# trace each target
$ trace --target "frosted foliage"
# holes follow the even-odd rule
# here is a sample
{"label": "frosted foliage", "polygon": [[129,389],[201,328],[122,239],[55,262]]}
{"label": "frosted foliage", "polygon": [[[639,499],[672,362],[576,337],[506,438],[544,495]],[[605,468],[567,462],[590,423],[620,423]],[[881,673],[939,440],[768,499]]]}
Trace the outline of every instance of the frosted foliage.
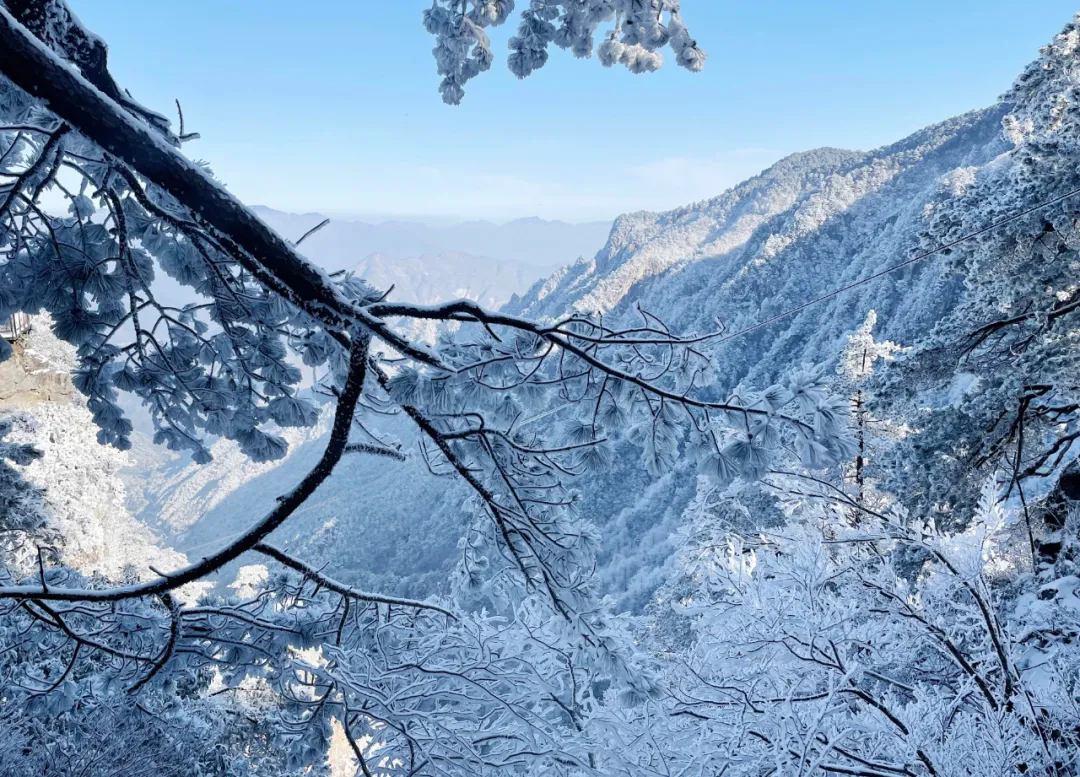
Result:
{"label": "frosted foliage", "polygon": [[[678,3],[671,0],[529,0],[519,14],[517,31],[509,40],[508,68],[519,78],[524,78],[547,63],[551,43],[581,58],[592,57],[597,35],[605,28],[597,57],[606,68],[620,63],[633,73],[653,72],[664,63],[659,49],[670,48],[678,65],[692,71],[701,71],[707,57],[689,33],[680,16]],[[439,89],[445,102],[454,105],[461,103],[467,81],[490,69],[494,56],[486,30],[504,24],[514,15],[515,0],[434,0],[431,8],[423,11],[424,26],[437,40],[433,51],[441,81]]]}
{"label": "frosted foliage", "polygon": [[875,362],[879,360],[892,361],[897,353],[903,350],[899,345],[888,341],[876,342],[872,333],[877,322],[877,312],[871,310],[855,334],[848,337],[848,344],[842,353],[838,369],[840,376],[849,384],[857,385],[868,379],[873,374]]}
{"label": "frosted foliage", "polygon": [[[955,247],[942,270],[965,278],[964,296],[907,355],[873,381],[892,399],[893,413],[908,413],[918,432],[882,462],[891,472],[890,490],[912,490],[948,521],[961,501],[973,499],[975,486],[965,472],[1005,462],[1019,476],[1043,481],[1027,486],[1027,494],[1045,492],[1075,456],[1077,388],[1080,292],[1076,277],[1080,265],[1075,198],[1068,198],[1034,210],[1039,204],[1062,198],[1080,185],[1072,157],[1077,154],[1080,124],[1074,97],[1080,85],[1076,24],[1071,23],[1019,78],[1003,100],[1002,137],[1009,145],[976,171],[962,169],[963,187],[956,187],[956,177],[947,180],[925,207],[926,224],[920,237],[924,247],[952,240],[1022,212],[1023,216]],[[896,465],[911,460],[914,449],[924,452],[915,466]],[[957,391],[960,380],[978,390]],[[929,467],[927,455],[940,463]]]}
{"label": "frosted foliage", "polygon": [[[970,775],[1004,775],[1031,769],[1053,771],[1056,764],[1069,763],[1077,745],[1074,732],[1051,740],[1045,733],[1074,731],[1076,702],[1062,700],[1076,689],[1078,647],[1057,643],[1056,653],[1040,653],[1055,668],[1031,673],[1030,631],[1053,611],[1068,633],[1076,629],[1073,577],[1046,584],[1053,594],[1036,607],[1021,607],[1001,552],[1015,541],[1004,528],[1011,519],[998,507],[996,487],[988,486],[967,531],[952,536],[889,512],[855,529],[840,509],[797,503],[783,531],[740,531],[707,518],[713,511],[691,510],[677,560],[684,582],[672,585],[669,612],[688,621],[691,631],[684,661],[662,641],[668,634],[656,620],[651,633],[671,696],[654,706],[648,718],[601,712],[599,730],[608,733],[605,774],[634,774],[659,758],[675,773],[757,775],[774,768],[785,774],[840,773]],[[889,561],[906,549],[917,549],[929,560],[915,580],[898,574]],[[620,738],[619,731],[649,726],[651,737]]]}
{"label": "frosted foliage", "polygon": [[[74,384],[87,398],[102,442],[129,449],[133,426],[118,401],[118,391],[136,395],[154,420],[156,441],[174,450],[189,450],[197,461],[209,461],[208,438],[221,437],[235,441],[251,458],[264,461],[283,458],[288,445],[268,428],[313,426],[319,414],[312,398],[299,396],[302,378],[298,363],[316,372],[315,382],[332,387],[339,379],[340,355],[329,334],[307,314],[297,300],[270,291],[243,268],[229,260],[218,238],[206,232],[171,196],[110,165],[100,149],[50,116],[40,105],[6,82],[0,82],[0,114],[5,124],[45,127],[39,132],[0,130],[0,150],[8,179],[0,205],[0,215],[13,226],[16,217],[38,222],[23,236],[15,227],[0,232],[0,317],[20,311],[49,314],[54,336],[75,348]],[[372,291],[350,273],[331,281],[324,273],[314,272],[315,282],[343,299],[360,300]],[[47,212],[15,195],[25,187],[32,192],[62,196],[67,207]]]}

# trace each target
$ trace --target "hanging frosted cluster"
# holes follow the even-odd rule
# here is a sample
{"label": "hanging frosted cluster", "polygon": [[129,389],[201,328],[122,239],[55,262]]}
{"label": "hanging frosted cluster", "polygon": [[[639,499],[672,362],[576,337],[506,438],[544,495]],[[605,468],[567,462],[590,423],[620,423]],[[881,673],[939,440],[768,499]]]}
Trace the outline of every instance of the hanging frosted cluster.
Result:
{"label": "hanging frosted cluster", "polygon": [[[601,26],[611,24],[598,48],[599,59],[606,68],[620,63],[635,73],[654,71],[664,64],[660,49],[670,47],[680,66],[695,72],[704,68],[706,55],[689,33],[680,16],[678,3],[673,0],[531,0],[521,12],[517,31],[509,40],[508,68],[519,78],[524,78],[547,63],[551,43],[584,59],[592,56]],[[514,0],[435,0],[431,8],[424,11],[424,28],[437,39],[434,53],[439,73],[443,78],[439,89],[447,104],[460,104],[468,81],[489,69],[494,59],[486,29],[504,24],[515,9]]]}

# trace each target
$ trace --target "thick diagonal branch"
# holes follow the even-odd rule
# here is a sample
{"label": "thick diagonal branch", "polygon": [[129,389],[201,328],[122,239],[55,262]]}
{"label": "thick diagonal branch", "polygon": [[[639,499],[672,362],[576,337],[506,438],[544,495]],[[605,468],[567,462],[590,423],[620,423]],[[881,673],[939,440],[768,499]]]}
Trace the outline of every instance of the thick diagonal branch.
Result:
{"label": "thick diagonal branch", "polygon": [[351,328],[350,323],[360,323],[412,358],[429,363],[436,361],[424,348],[414,346],[392,332],[384,323],[343,297],[327,274],[303,258],[296,250],[235,198],[225,188],[166,141],[149,125],[141,122],[87,80],[23,26],[0,3],[0,71],[18,87],[47,103],[48,109],[114,157],[124,162],[142,177],[165,190],[235,248],[234,259],[258,277],[273,276],[294,303],[337,332]]}

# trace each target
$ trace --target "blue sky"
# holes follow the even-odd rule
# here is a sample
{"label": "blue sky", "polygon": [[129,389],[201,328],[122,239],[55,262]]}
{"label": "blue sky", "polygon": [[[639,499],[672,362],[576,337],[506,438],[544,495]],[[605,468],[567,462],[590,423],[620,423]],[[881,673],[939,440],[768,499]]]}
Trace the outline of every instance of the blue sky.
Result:
{"label": "blue sky", "polygon": [[463,105],[453,109],[440,102],[430,40],[419,22],[424,0],[183,0],[70,0],[82,19],[109,43],[113,70],[137,99],[165,112],[180,98],[189,126],[203,137],[185,148],[194,157],[204,159],[242,200],[289,210],[356,214],[368,218],[397,216],[507,218],[533,215],[577,221],[612,217],[628,210],[671,208],[717,194],[789,153],[825,145],[864,149],[888,143],[932,122],[990,104],[1078,9],[1078,0],[911,0],[902,4],[863,0],[682,0],[683,18],[710,57],[704,72],[695,75],[669,64],[657,73],[636,76],[555,50],[547,67],[521,82],[503,64],[508,27],[493,34],[497,65],[470,85]]}

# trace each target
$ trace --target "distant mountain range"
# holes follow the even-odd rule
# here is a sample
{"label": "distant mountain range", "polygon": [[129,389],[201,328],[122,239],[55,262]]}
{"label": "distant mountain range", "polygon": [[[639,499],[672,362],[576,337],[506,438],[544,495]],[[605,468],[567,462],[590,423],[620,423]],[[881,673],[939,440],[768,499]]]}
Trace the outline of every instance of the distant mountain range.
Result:
{"label": "distant mountain range", "polygon": [[521,292],[547,273],[548,269],[517,261],[496,259],[459,252],[448,252],[401,257],[379,252],[370,254],[350,269],[380,290],[393,289],[390,296],[397,301],[425,304],[432,304],[457,298],[469,298],[487,307],[497,308],[508,301],[515,293]]}
{"label": "distant mountain range", "polygon": [[[396,257],[408,257],[446,253],[470,254],[507,262],[518,262],[543,268],[547,271],[583,256],[591,257],[605,244],[612,222],[592,222],[577,224],[533,218],[524,218],[500,224],[484,221],[469,221],[446,226],[435,226],[411,221],[389,221],[378,223],[333,219],[327,226],[303,242],[302,251],[330,271],[353,268],[371,253],[380,253]],[[326,217],[319,213],[291,214],[256,205],[253,210],[268,224],[286,238],[295,241]]]}

